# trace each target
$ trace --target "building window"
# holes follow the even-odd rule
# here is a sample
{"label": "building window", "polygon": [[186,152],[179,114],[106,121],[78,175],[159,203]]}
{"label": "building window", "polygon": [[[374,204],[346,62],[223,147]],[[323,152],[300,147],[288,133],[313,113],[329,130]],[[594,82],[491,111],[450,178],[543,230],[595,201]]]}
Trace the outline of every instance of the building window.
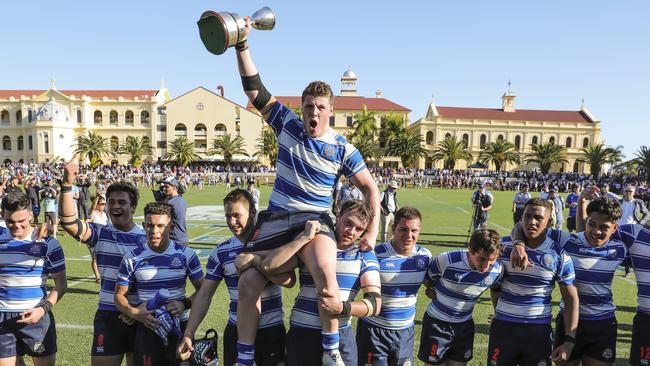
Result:
{"label": "building window", "polygon": [[96,110],[93,115],[94,120],[94,124],[101,125],[103,121],[103,115],[101,111],[97,110]]}
{"label": "building window", "polygon": [[504,140],[504,137],[501,133],[499,136],[498,134],[497,141],[500,140]]}
{"label": "building window", "polygon": [[221,136],[226,134],[227,132],[225,125],[221,124],[217,124],[214,129],[214,135],[217,136]]}
{"label": "building window", "polygon": [[150,122],[150,115],[148,111],[142,111],[141,114],[140,119],[141,117],[141,124],[149,124]]}
{"label": "building window", "polygon": [[551,144],[555,144],[555,137],[553,136],[552,135],[549,139],[549,143]]}
{"label": "building window", "polygon": [[514,141],[515,148],[516,150],[520,150],[521,146],[521,136],[517,135],[516,137],[515,135],[515,143]]}
{"label": "building window", "polygon": [[157,141],[157,148],[162,149],[166,149],[167,145],[167,141]]}
{"label": "building window", "polygon": [[198,102],[196,105],[196,109],[199,110],[204,110],[204,104],[202,102]]}
{"label": "building window", "polygon": [[205,125],[203,124],[197,124],[194,129],[194,147],[203,149],[207,148],[207,129]]}
{"label": "building window", "polygon": [[425,169],[432,169],[433,167],[433,160],[429,157],[425,159]]}
{"label": "building window", "polygon": [[113,110],[109,112],[109,123],[113,125],[117,125],[118,121],[118,115],[117,111]]}
{"label": "building window", "polygon": [[82,123],[82,114],[81,109],[77,109],[76,113],[77,123]]}
{"label": "building window", "polygon": [[49,137],[48,133],[45,133],[43,134],[44,138],[44,152],[45,154],[49,154]]}
{"label": "building window", "polygon": [[445,140],[451,138],[451,134],[450,133],[446,133],[445,136]]}
{"label": "building window", "polygon": [[465,147],[469,147],[469,136],[466,132],[464,135],[463,133],[462,139],[464,142],[465,143]]}
{"label": "building window", "polygon": [[333,127],[334,125],[335,127],[335,116],[333,115],[332,114],[329,118],[329,126]]}
{"label": "building window", "polygon": [[114,136],[110,138],[110,144],[111,152],[117,152],[119,148],[119,141],[118,137]]}
{"label": "building window", "polygon": [[573,167],[573,173],[578,173],[579,171],[579,164],[578,162],[574,162]]}
{"label": "building window", "polygon": [[16,113],[16,123],[17,125],[21,125],[22,123],[22,111],[20,110],[19,109]]}
{"label": "building window", "polygon": [[433,133],[432,131],[428,131],[426,134],[426,144],[431,145],[434,143]]}
{"label": "building window", "polygon": [[33,118],[33,113],[31,109],[29,109],[28,112],[28,122],[31,123]]}
{"label": "building window", "polygon": [[34,136],[30,135],[28,137],[28,146],[29,150],[33,150],[33,137]]}
{"label": "building window", "polygon": [[180,123],[176,125],[174,129],[174,137],[188,136],[187,135],[187,128],[184,124]]}
{"label": "building window", "polygon": [[537,136],[533,136],[532,138],[532,142],[530,143],[534,144],[538,144],[538,138]]}
{"label": "building window", "polygon": [[149,146],[150,148],[150,141],[149,137],[145,136],[142,137],[142,142],[144,146]]}
{"label": "building window", "polygon": [[487,138],[485,134],[481,134],[480,137],[480,143],[479,145],[482,150],[485,147]]}
{"label": "building window", "polygon": [[567,137],[566,140],[566,148],[571,148],[572,146],[572,139],[571,137]]}
{"label": "building window", "polygon": [[0,122],[4,124],[9,124],[10,120],[9,117],[9,113],[7,110],[3,110],[0,114]]}
{"label": "building window", "polygon": [[167,130],[166,125],[157,125],[157,131],[160,132],[166,132]]}
{"label": "building window", "polygon": [[23,136],[19,136],[17,139],[17,149],[18,151],[22,151],[24,148],[24,140]]}
{"label": "building window", "polygon": [[2,141],[3,149],[4,151],[8,151],[12,150],[11,142],[11,138],[8,136],[4,136]]}
{"label": "building window", "polygon": [[583,141],[583,148],[585,148],[589,147],[589,138],[587,137],[585,137]]}
{"label": "building window", "polygon": [[125,124],[128,125],[133,125],[134,123],[134,114],[131,110],[127,110],[125,114]]}
{"label": "building window", "polygon": [[346,126],[348,127],[352,127],[353,125],[353,117],[351,116],[347,116],[346,119]]}

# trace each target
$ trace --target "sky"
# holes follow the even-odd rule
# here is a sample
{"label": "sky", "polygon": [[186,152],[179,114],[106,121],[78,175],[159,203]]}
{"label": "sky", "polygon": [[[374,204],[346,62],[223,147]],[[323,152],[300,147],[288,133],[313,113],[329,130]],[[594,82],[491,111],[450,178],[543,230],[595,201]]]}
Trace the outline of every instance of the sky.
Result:
{"label": "sky", "polygon": [[600,121],[605,144],[621,146],[628,159],[642,145],[650,145],[650,118],[645,110],[650,101],[650,1],[551,0],[545,1],[477,1],[462,0],[382,1],[280,1],[130,0],[92,1],[68,0],[64,1],[13,1],[3,4],[0,68],[0,89],[47,89],[53,77],[58,89],[159,89],[163,81],[173,98],[201,85],[213,91],[221,84],[228,99],[245,104],[233,49],[218,57],[207,52],[200,40],[196,23],[204,10],[227,11],[247,16],[263,6],[269,6],[278,17],[273,31],[252,31],[249,40],[252,56],[269,91],[276,95],[299,95],[310,80],[327,80],[338,94],[341,76],[349,67],[356,73],[358,94],[372,98],[379,89],[385,98],[411,109],[411,122],[423,118],[433,97],[438,106],[501,108],[501,96],[509,87],[516,96],[516,109],[579,110],[583,99],[588,110]]}

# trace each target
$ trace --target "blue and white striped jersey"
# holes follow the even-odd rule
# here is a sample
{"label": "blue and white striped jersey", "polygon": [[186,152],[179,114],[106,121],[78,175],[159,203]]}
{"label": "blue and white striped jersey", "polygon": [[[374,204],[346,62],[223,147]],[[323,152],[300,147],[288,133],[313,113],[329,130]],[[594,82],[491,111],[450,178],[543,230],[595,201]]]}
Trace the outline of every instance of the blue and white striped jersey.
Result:
{"label": "blue and white striped jersey", "polygon": [[556,282],[565,285],[573,285],[575,278],[573,263],[570,256],[560,247],[559,243],[565,240],[555,240],[547,235],[546,240],[535,249],[526,248],[529,261],[534,265],[523,270],[514,269],[510,260],[512,245],[510,237],[502,237],[504,248],[501,261],[505,269],[504,279],[501,287],[501,291],[496,310],[495,318],[501,320],[520,323],[547,324],[551,323],[551,295]]}
{"label": "blue and white striped jersey", "polygon": [[380,269],[382,300],[380,313],[372,317],[361,318],[360,320],[381,328],[395,330],[409,328],[414,325],[414,318],[416,313],[417,293],[426,275],[432,255],[428,249],[416,244],[410,256],[402,256],[396,253],[391,242],[384,242],[377,246],[375,250]]}
{"label": "blue and white striped jersey", "polygon": [[330,209],[333,190],[337,180],[341,174],[350,177],[366,168],[363,158],[357,149],[342,136],[331,129],[323,136],[316,138],[312,138],[304,131],[303,122],[294,112],[277,101],[272,108],[268,123],[274,130],[277,136],[279,148],[277,162],[276,178],[269,202],[268,209],[272,211],[288,210],[287,211],[305,210],[326,211]]}
{"label": "blue and white striped jersey", "polygon": [[[358,247],[354,246],[345,250],[339,250],[337,253],[337,261],[336,270],[337,280],[340,290],[341,301],[352,301],[356,296],[360,288],[361,278],[364,274],[370,271],[379,271],[379,267],[377,262],[377,258],[374,252],[363,252],[358,250]],[[321,329],[321,325],[317,307],[317,303],[316,288],[312,277],[305,265],[301,265],[300,270],[300,290],[291,313],[290,320],[291,327]],[[351,326],[351,316],[339,316],[339,328]]]}
{"label": "blue and white striped jersey", "polygon": [[8,229],[0,227],[0,312],[21,312],[35,307],[47,294],[46,281],[50,273],[55,273],[65,270],[65,264],[64,253],[57,239],[49,237],[42,242],[36,242],[29,240],[18,240],[13,237]]}
{"label": "blue and white striped jersey", "polygon": [[[592,247],[585,237],[585,232],[571,235],[565,243],[560,243],[564,250],[572,259],[575,272],[575,285],[578,291],[579,299],[580,320],[593,320],[614,318],[616,309],[613,298],[611,285],[616,268],[623,262],[627,255],[627,249],[622,241],[611,239],[601,247]],[[553,238],[557,235],[557,230],[550,229],[547,234]],[[559,307],[564,308],[563,301]]]}
{"label": "blue and white striped jersey", "polygon": [[490,288],[500,286],[503,276],[503,268],[499,260],[486,272],[473,271],[468,260],[468,252],[464,250],[457,250],[440,254],[432,259],[429,267],[427,276],[433,281],[436,295],[427,308],[427,313],[432,317],[449,323],[459,323],[471,319],[474,306],[483,292]]}
{"label": "blue and white striped jersey", "polygon": [[[206,280],[220,281],[224,279],[230,296],[229,313],[229,321],[232,325],[236,325],[237,319],[238,283],[238,273],[234,263],[237,256],[242,250],[244,245],[234,236],[217,246],[210,254],[206,267]],[[277,285],[268,285],[263,291],[261,295],[261,315],[258,327],[265,328],[278,325],[283,324],[284,314],[282,304],[282,300],[281,287]]]}
{"label": "blue and white striped jersey", "polygon": [[613,237],[622,240],[628,247],[629,253],[634,269],[637,285],[637,311],[643,313],[650,314],[650,231],[641,225],[635,224],[620,225]]}
{"label": "blue and white striped jersey", "polygon": [[[118,311],[114,303],[114,298],[115,286],[121,262],[124,256],[128,254],[133,250],[147,245],[146,235],[143,229],[136,224],[130,232],[123,232],[110,225],[103,225],[92,223],[88,223],[90,229],[92,234],[87,244],[94,252],[101,278],[99,297],[99,310]],[[128,296],[130,304],[136,300],[135,294]]]}
{"label": "blue and white striped jersey", "polygon": [[[136,305],[152,299],[160,289],[167,289],[170,295],[168,299],[181,301],[185,298],[186,279],[195,280],[203,277],[203,271],[198,257],[190,247],[178,244],[172,240],[169,244],[167,249],[162,253],[155,252],[148,245],[133,250],[130,254],[125,255],[121,262],[117,282],[121,286],[135,287],[137,297]],[[187,318],[186,314],[183,319]]]}

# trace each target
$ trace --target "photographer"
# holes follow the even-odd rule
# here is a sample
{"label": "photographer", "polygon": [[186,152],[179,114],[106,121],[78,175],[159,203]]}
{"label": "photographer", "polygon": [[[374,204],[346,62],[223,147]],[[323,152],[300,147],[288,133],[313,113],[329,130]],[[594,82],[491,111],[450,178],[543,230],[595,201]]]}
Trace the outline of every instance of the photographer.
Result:
{"label": "photographer", "polygon": [[488,211],[492,209],[493,197],[490,193],[485,190],[484,182],[483,184],[482,182],[478,184],[478,189],[472,194],[471,201],[473,206],[473,210],[472,225],[475,230],[487,228]]}

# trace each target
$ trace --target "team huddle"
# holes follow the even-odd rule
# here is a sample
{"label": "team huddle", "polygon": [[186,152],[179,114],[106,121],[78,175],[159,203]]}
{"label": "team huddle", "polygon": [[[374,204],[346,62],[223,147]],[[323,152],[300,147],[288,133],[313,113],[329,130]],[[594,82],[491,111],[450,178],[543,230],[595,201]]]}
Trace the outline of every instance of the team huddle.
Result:
{"label": "team huddle", "polygon": [[[551,366],[551,361],[568,365],[612,365],[616,357],[617,324],[611,283],[617,267],[628,260],[635,269],[638,291],[638,307],[633,326],[630,365],[650,365],[650,231],[640,225],[616,225],[622,214],[619,202],[609,197],[597,197],[593,189],[584,190],[577,203],[576,235],[550,227],[552,206],[547,199],[531,198],[522,203],[519,219],[510,236],[501,238],[496,231],[484,228],[473,231],[467,249],[454,250],[435,256],[417,242],[424,221],[418,209],[388,202],[389,189],[381,195],[358,150],[328,126],[334,93],[326,82],[311,82],[302,94],[302,119],[276,99],[264,88],[245,41],[236,46],[239,69],[246,94],[275,132],[278,142],[277,174],[267,210],[258,212],[255,199],[247,189],[232,189],[223,200],[226,222],[232,237],[214,248],[204,269],[193,249],[170,238],[174,206],[164,202],[148,203],[144,209],[145,221],[141,228],[132,220],[139,200],[138,190],[128,183],[112,183],[105,194],[110,225],[91,223],[79,219],[71,189],[80,169],[77,155],[66,164],[60,191],[59,215],[62,228],[93,251],[101,277],[98,307],[93,321],[92,365],[172,365],[253,365],[411,365],[416,357],[427,365],[463,366],[474,358],[474,307],[483,293],[489,289],[495,313],[491,322],[487,359],[478,362],[487,365]],[[51,311],[66,291],[65,258],[59,242],[31,228],[31,202],[25,193],[13,192],[2,201],[2,215],[8,228],[0,230],[0,365],[14,365],[24,354],[32,357],[35,365],[54,365],[57,350],[55,323]],[[222,334],[223,358],[217,361],[214,332],[199,340],[195,334],[210,309],[213,294],[223,280],[229,293],[228,322]],[[331,219],[332,190],[341,175],[361,191],[364,198],[345,201],[337,208],[336,219]],[[422,322],[421,334],[415,334],[416,303],[422,285],[431,299]],[[282,288],[298,285],[299,289],[289,317],[289,330],[285,330]],[[551,294],[557,282],[563,299],[553,334]],[[391,217],[392,238],[376,245],[381,216]],[[51,276],[55,285],[48,293],[44,283]],[[359,318],[354,332],[351,318]],[[195,291],[185,289],[188,279]]]}

